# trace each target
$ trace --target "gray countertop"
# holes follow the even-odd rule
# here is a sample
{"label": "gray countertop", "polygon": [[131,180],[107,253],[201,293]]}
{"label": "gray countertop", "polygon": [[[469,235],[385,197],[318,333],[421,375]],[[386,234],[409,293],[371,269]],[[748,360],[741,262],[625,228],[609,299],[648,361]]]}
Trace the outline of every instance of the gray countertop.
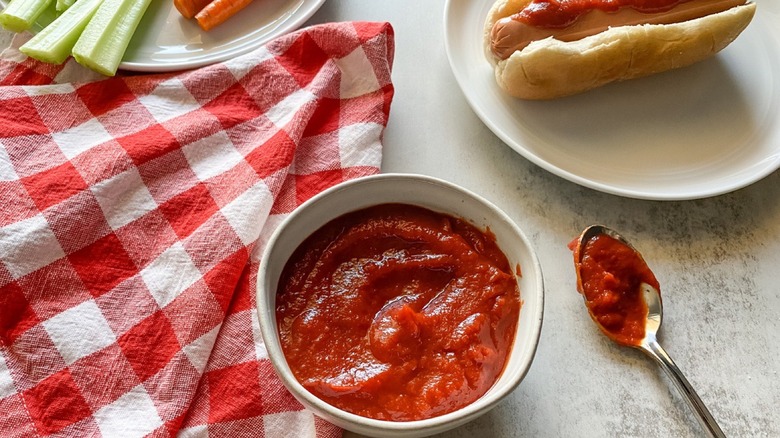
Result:
{"label": "gray countertop", "polygon": [[[531,239],[541,263],[546,289],[544,324],[536,358],[525,380],[507,399],[483,417],[441,436],[540,437],[691,437],[703,435],[698,423],[661,369],[641,352],[615,346],[595,328],[575,287],[575,275],[567,243],[589,224],[602,223],[621,231],[640,249],[661,283],[665,314],[660,341],[699,393],[728,436],[780,437],[780,290],[780,171],[749,186],[725,195],[690,201],[649,201],[624,198],[584,188],[541,169],[509,148],[480,121],[464,98],[450,68],[443,45],[443,1],[401,1],[330,0],[308,23],[353,20],[388,21],[394,26],[396,38],[394,81],[396,92],[384,140],[383,172],[421,173],[454,182],[487,198],[513,218]],[[7,44],[8,34],[0,32],[0,43]]]}
{"label": "gray countertop", "polygon": [[483,417],[442,436],[541,437],[702,437],[701,429],[685,403],[659,367],[639,351],[615,346],[595,328],[575,287],[575,277],[568,242],[590,223],[602,223],[621,231],[639,248],[661,282],[665,311],[660,341],[703,399],[728,436],[780,437],[780,347],[776,341],[780,331],[780,173],[776,172],[749,187],[718,197],[688,201],[648,201],[624,198],[584,188],[545,171],[520,156],[494,135],[475,115],[458,87],[444,51],[443,1],[387,2],[338,0],[327,2],[311,21],[371,20],[390,21],[396,32],[394,79],[396,90],[384,142],[383,172],[405,172],[426,174],[457,183],[488,198],[518,222],[534,245],[543,270],[546,293],[544,324],[536,358],[525,380],[509,398]]}

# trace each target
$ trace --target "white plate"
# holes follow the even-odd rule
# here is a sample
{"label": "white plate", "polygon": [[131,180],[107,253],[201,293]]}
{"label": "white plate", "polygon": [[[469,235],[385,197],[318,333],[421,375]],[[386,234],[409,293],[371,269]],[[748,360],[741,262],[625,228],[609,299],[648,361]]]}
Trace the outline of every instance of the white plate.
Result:
{"label": "white plate", "polygon": [[133,37],[120,66],[121,69],[140,71],[169,71],[197,67],[225,60],[248,52],[278,36],[298,28],[319,9],[325,0],[255,0],[235,16],[208,32],[202,31],[194,20],[186,20],[178,13],[171,0],[153,0]]}
{"label": "white plate", "polygon": [[748,185],[780,168],[780,3],[775,0],[759,0],[756,17],[736,41],[714,57],[690,67],[645,78],[609,85],[580,95],[549,101],[523,101],[504,95],[495,82],[491,65],[487,62],[482,45],[483,23],[493,0],[448,0],[445,9],[445,44],[452,70],[467,100],[480,119],[505,143],[536,165],[578,184],[608,193],[641,199],[678,200],[701,198],[729,192]]}
{"label": "white plate", "polygon": [[[201,30],[194,19],[188,20],[181,16],[173,5],[173,0],[152,0],[129,45],[119,68],[125,70],[148,72],[163,72],[194,68],[229,59],[248,52],[283,34],[298,28],[318,10],[326,0],[255,0],[235,16],[208,32]],[[4,7],[10,0],[0,0],[0,5]]]}

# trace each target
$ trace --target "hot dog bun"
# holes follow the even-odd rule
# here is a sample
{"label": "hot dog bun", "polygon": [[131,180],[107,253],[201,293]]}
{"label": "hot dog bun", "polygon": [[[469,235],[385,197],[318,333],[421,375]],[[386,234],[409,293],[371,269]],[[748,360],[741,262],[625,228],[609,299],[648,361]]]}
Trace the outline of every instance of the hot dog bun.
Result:
{"label": "hot dog bun", "polygon": [[506,59],[500,59],[491,52],[491,30],[497,21],[521,11],[531,0],[497,0],[488,14],[485,24],[484,44],[488,58],[494,65],[496,79],[499,86],[510,95],[525,99],[550,99],[580,93],[613,82],[637,78],[690,65],[710,57],[730,44],[747,26],[755,15],[756,4],[751,2],[718,13],[687,21],[671,24],[619,26],[576,41],[564,42],[549,38],[533,42],[523,49],[515,51]]}

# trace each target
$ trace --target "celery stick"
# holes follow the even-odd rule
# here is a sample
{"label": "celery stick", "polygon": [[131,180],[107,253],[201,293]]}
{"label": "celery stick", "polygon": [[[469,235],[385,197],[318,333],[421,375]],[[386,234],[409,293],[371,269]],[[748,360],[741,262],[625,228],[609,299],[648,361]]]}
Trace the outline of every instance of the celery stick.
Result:
{"label": "celery stick", "polygon": [[56,10],[59,12],[64,12],[74,4],[75,0],[56,0]]}
{"label": "celery stick", "polygon": [[103,0],[81,0],[69,8],[53,22],[20,47],[21,52],[40,61],[59,64],[63,62],[70,55],[74,45]]}
{"label": "celery stick", "polygon": [[28,30],[29,32],[34,33],[39,32],[55,20],[59,14],[56,10],[54,1],[52,1],[48,7],[39,15],[33,24]]}
{"label": "celery stick", "polygon": [[73,48],[72,53],[77,62],[104,75],[113,76],[115,73],[133,34],[137,27],[151,0],[104,0],[85,29]]}
{"label": "celery stick", "polygon": [[54,0],[11,0],[5,9],[0,14],[0,25],[9,30],[16,32],[21,32],[31,27],[38,17]]}

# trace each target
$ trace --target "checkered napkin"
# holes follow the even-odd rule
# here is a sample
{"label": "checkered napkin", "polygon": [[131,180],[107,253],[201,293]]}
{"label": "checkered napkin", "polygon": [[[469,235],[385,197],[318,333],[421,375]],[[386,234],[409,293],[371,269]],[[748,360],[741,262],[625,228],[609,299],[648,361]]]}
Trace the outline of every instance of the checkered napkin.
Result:
{"label": "checkered napkin", "polygon": [[0,280],[0,437],[75,436],[135,437],[140,436],[338,436],[341,431],[303,409],[275,376],[259,333],[254,294],[259,253],[272,230],[293,209],[318,191],[344,180],[378,172],[381,158],[381,140],[393,94],[390,74],[394,47],[392,29],[387,23],[339,23],[311,27],[277,39],[248,55],[193,71],[160,75],[127,75],[99,81],[71,82],[92,77],[77,65],[50,66],[23,59],[13,43],[0,60]]}

